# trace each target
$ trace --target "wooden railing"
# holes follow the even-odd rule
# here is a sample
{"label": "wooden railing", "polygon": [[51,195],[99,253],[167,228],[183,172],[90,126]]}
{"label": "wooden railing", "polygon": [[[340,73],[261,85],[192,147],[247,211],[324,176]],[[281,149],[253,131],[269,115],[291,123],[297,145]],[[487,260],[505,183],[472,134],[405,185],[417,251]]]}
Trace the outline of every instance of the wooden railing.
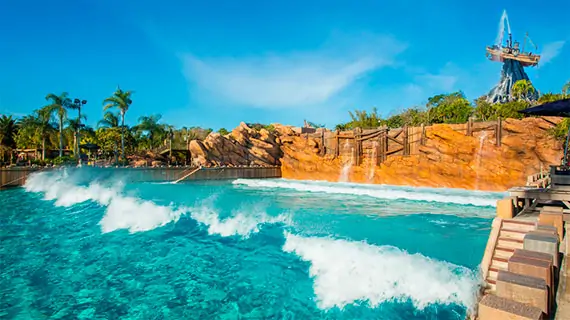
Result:
{"label": "wooden railing", "polygon": [[484,253],[480,267],[481,275],[483,281],[486,282],[489,270],[491,264],[495,249],[502,226],[503,221],[501,217],[496,217],[492,223],[492,228],[488,240]]}
{"label": "wooden railing", "polygon": [[527,177],[527,181],[526,186],[529,187],[542,188],[546,188],[550,186],[551,180],[550,174],[547,170],[546,172],[542,172],[536,173]]}

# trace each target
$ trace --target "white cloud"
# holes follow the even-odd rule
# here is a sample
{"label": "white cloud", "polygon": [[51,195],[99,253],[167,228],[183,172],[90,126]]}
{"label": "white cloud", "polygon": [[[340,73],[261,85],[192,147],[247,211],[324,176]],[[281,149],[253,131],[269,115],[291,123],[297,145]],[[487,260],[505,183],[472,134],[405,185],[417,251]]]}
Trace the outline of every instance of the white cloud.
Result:
{"label": "white cloud", "polygon": [[545,45],[542,50],[541,55],[540,65],[544,65],[548,63],[558,56],[562,50],[563,47],[565,43],[565,41],[554,41],[556,42],[552,42]]}
{"label": "white cloud", "polygon": [[338,43],[334,43],[335,48],[325,48],[317,51],[283,55],[266,55],[255,57],[233,59],[229,58],[201,58],[190,55],[182,55],[184,76],[192,83],[211,92],[226,101],[240,105],[271,109],[308,106],[325,103],[368,72],[394,64],[396,56],[405,49],[405,45],[390,37],[368,35],[361,37],[362,42],[354,43],[354,38],[349,46],[341,47]]}

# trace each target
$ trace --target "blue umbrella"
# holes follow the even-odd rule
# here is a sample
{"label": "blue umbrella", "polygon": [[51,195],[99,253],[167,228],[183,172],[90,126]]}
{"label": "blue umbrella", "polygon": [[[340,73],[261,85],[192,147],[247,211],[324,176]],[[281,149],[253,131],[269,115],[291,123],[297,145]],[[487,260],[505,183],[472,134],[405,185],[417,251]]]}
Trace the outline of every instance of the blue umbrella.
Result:
{"label": "blue umbrella", "polygon": [[570,98],[564,99],[546,103],[519,111],[519,112],[524,113],[529,115],[544,116],[570,117]]}

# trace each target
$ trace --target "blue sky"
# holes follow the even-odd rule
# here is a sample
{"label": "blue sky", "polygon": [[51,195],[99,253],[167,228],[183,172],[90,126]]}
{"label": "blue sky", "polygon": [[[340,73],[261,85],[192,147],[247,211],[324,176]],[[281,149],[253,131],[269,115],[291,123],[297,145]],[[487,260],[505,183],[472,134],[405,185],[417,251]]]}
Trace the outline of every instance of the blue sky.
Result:
{"label": "blue sky", "polygon": [[471,100],[487,92],[499,81],[500,65],[485,59],[485,46],[494,42],[503,8],[508,12],[514,37],[521,40],[527,30],[543,55],[541,66],[527,72],[540,92],[558,91],[570,77],[570,1],[459,1],[442,0],[356,1],[232,1],[66,0],[37,1],[0,0],[0,113],[22,115],[46,104],[45,94],[68,91],[71,96],[89,100],[86,108],[89,123],[93,125],[102,117],[102,100],[113,92],[117,85],[136,92],[126,120],[132,125],[143,114],[160,113],[165,121],[176,126],[235,127],[241,121],[301,125],[304,119],[332,126],[348,119],[347,110],[378,108],[382,114],[387,115],[411,106],[424,104],[431,95],[462,89]]}

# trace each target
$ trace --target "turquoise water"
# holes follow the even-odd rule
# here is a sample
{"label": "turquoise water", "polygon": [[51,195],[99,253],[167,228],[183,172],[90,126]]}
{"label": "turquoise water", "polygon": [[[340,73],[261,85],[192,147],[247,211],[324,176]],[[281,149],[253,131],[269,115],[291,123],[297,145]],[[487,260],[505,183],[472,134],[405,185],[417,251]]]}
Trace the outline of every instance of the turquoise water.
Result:
{"label": "turquoise water", "polygon": [[504,195],[497,193],[477,193],[458,190],[355,185],[283,180],[244,180],[177,184],[129,183],[125,177],[117,177],[108,170],[83,168],[40,173],[31,177],[24,188],[0,192],[0,269],[0,318],[13,319],[412,319],[462,319],[473,302],[473,293],[478,282],[475,273],[487,240],[495,201]]}

